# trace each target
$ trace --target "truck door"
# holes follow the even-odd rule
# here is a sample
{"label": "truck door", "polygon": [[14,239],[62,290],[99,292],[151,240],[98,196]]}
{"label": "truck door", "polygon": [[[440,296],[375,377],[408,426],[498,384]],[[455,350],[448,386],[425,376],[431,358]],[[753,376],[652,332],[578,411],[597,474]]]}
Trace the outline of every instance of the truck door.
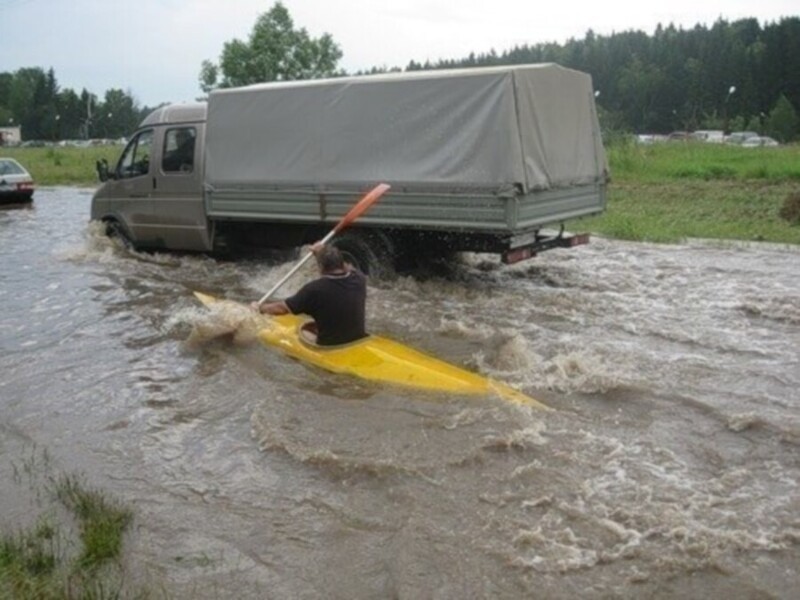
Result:
{"label": "truck door", "polygon": [[152,169],[151,162],[153,147],[154,129],[148,129],[138,132],[126,147],[116,167],[113,179],[107,182],[104,195],[108,202],[109,211],[123,224],[134,245],[146,246],[153,242],[153,235],[149,223],[152,210],[150,197],[153,187],[153,179],[150,174]]}
{"label": "truck door", "polygon": [[211,238],[203,200],[201,150],[203,146],[203,124],[181,124],[158,128],[156,139],[160,152],[160,160],[155,171],[155,189],[152,197],[153,219],[159,226],[159,237],[164,248],[172,249],[195,250],[212,250]]}

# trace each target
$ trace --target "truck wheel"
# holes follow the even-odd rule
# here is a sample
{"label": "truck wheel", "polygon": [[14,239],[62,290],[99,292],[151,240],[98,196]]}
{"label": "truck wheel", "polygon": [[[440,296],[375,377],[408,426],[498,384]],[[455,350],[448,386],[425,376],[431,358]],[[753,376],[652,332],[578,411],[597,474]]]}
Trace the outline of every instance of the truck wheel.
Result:
{"label": "truck wheel", "polygon": [[365,274],[378,279],[390,277],[393,272],[391,261],[391,251],[388,240],[380,232],[369,234],[352,231],[348,231],[333,239],[332,243],[342,254],[346,262],[350,263]]}
{"label": "truck wheel", "polygon": [[130,238],[125,231],[123,226],[118,221],[108,221],[106,224],[106,235],[116,243],[127,250],[131,250],[135,249],[134,245]]}

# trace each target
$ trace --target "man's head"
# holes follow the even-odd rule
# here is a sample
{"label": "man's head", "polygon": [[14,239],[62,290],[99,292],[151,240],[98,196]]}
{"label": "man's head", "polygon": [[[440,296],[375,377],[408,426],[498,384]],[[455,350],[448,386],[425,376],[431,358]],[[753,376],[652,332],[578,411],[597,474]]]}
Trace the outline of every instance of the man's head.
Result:
{"label": "man's head", "polygon": [[344,260],[340,251],[332,245],[325,245],[320,250],[315,253],[316,260],[321,273],[324,274],[328,274],[338,272],[344,270],[345,267]]}
{"label": "man's head", "polygon": [[194,140],[193,130],[187,128],[183,128],[176,131],[176,145],[179,147],[186,145],[190,143]]}

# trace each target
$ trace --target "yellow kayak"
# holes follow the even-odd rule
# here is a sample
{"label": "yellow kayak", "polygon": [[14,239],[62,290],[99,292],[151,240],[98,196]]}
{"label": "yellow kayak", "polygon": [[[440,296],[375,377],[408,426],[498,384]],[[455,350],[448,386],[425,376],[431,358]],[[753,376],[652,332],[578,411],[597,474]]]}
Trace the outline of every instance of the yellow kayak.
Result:
{"label": "yellow kayak", "polygon": [[[387,338],[375,335],[347,344],[335,346],[320,346],[305,340],[300,328],[311,320],[305,316],[288,314],[271,317],[257,335],[265,345],[274,347],[294,358],[332,372],[352,375],[363,379],[434,391],[462,394],[483,395],[497,394],[504,399],[515,403],[545,409],[549,407],[503,383],[479,375],[445,362]],[[206,307],[219,302],[218,298],[195,291],[195,295]]]}

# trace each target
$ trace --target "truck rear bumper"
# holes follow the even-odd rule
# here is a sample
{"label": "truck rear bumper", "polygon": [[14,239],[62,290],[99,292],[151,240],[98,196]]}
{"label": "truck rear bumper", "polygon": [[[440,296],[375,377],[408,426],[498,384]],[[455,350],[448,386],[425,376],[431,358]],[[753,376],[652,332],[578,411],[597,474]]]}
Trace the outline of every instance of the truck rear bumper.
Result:
{"label": "truck rear bumper", "polygon": [[555,248],[569,248],[580,245],[589,243],[589,233],[572,234],[564,235],[563,230],[554,235],[549,235],[537,233],[519,237],[524,239],[515,241],[512,237],[511,248],[501,253],[501,259],[504,264],[512,264],[535,256],[539,252]]}

